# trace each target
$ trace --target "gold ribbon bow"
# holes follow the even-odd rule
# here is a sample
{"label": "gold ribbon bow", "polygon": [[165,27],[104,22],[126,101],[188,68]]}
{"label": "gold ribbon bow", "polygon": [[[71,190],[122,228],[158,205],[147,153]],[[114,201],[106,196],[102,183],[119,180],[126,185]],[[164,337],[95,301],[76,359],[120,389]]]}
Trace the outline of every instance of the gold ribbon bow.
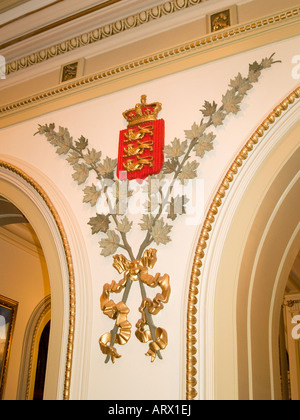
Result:
{"label": "gold ribbon bow", "polygon": [[[116,304],[113,300],[109,300],[110,292],[118,293],[122,291],[126,285],[127,279],[123,278],[118,284],[114,281],[110,284],[105,284],[103,288],[103,292],[100,299],[100,305],[101,309],[105,315],[112,319],[116,319],[116,325],[120,328],[120,332],[116,335],[115,339],[115,343],[122,345],[126,344],[130,338],[131,334],[131,323],[127,320],[127,316],[130,310],[124,302],[120,302]],[[112,346],[108,344],[111,340],[111,333],[107,332],[100,337],[99,343],[101,351],[105,354],[110,355],[113,363],[115,359],[121,357],[118,353],[116,349]]]}
{"label": "gold ribbon bow", "polygon": [[149,349],[146,355],[150,356],[152,362],[155,360],[157,352],[164,349],[167,346],[168,340],[167,332],[162,328],[157,328],[152,325],[152,333],[149,329],[145,329],[146,325],[150,327],[147,312],[152,315],[155,315],[164,308],[163,303],[167,303],[171,292],[169,278],[167,274],[162,276],[158,273],[154,277],[148,274],[148,268],[153,268],[157,260],[155,249],[148,249],[144,253],[141,259],[130,261],[122,254],[114,256],[114,261],[113,266],[120,274],[124,272],[123,278],[117,283],[113,280],[111,284],[105,284],[103,288],[103,292],[100,299],[100,306],[103,313],[112,319],[116,320],[115,328],[120,329],[119,333],[115,335],[112,341],[113,334],[108,332],[102,335],[99,340],[100,348],[103,353],[109,355],[114,363],[115,359],[121,357],[113,345],[114,343],[122,345],[126,344],[131,336],[131,325],[127,318],[127,316],[130,311],[125,302],[122,301],[116,304],[114,301],[109,299],[111,293],[120,293],[126,286],[129,280],[130,282],[139,280],[141,282],[152,288],[160,286],[162,293],[157,293],[153,300],[144,297],[139,309],[142,315],[136,325],[137,329],[135,333],[136,337],[143,343],[153,340],[149,345]]}

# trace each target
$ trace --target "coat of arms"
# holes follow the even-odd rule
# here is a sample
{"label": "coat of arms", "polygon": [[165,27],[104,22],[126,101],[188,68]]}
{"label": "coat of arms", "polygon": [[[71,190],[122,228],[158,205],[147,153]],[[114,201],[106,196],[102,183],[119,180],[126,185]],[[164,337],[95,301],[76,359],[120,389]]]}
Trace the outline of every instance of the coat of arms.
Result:
{"label": "coat of arms", "polygon": [[[269,68],[275,63],[273,55],[262,59],[260,63],[256,61],[249,65],[248,75],[244,78],[239,72],[231,81],[219,104],[205,100],[201,112],[203,117],[198,125],[195,121],[189,130],[184,130],[185,140],[176,138],[164,147],[164,119],[156,119],[162,107],[160,103],[146,103],[146,95],[142,95],[140,104],[122,114],[128,122],[128,127],[120,132],[118,159],[102,156],[102,152],[90,147],[87,137],[82,136],[75,141],[67,128],[61,127],[55,132],[55,123],[40,125],[37,133],[44,135],[60,155],[64,155],[74,171],[73,178],[79,185],[84,184],[84,195],[83,202],[97,208],[96,217],[91,217],[88,223],[91,227],[92,233],[102,235],[99,242],[102,257],[113,257],[113,266],[122,276],[121,280],[104,283],[100,300],[100,307],[103,313],[115,322],[112,330],[101,335],[99,341],[100,349],[106,356],[105,362],[114,361],[120,357],[115,345],[125,345],[131,337],[132,327],[127,300],[133,283],[139,283],[142,299],[139,307],[140,317],[136,322],[135,336],[140,342],[150,344],[146,355],[151,357],[151,361],[162,358],[160,351],[165,349],[168,343],[168,335],[165,329],[154,324],[152,317],[158,314],[169,301],[171,290],[169,275],[157,273],[152,275],[147,271],[152,270],[157,260],[157,250],[151,245],[165,245],[172,240],[169,235],[178,216],[188,214],[186,191],[175,189],[176,182],[186,189],[188,183],[200,176],[197,170],[206,153],[214,149],[215,130],[219,127],[229,115],[240,113],[242,101],[258,80],[263,70]],[[136,223],[137,217],[131,217],[128,203],[137,192],[134,180],[144,180],[141,190],[146,188],[147,192],[139,223]],[[139,228],[145,235],[135,256],[134,252],[134,238],[130,237],[131,232]],[[147,297],[147,289],[160,288],[153,299]],[[116,303],[111,297],[112,292],[117,294],[123,292],[120,302]],[[91,172],[97,178],[97,184],[87,184]],[[127,257],[115,252],[120,248],[127,253]]]}
{"label": "coat of arms", "polygon": [[160,103],[156,103],[146,104],[146,95],[142,95],[141,99],[141,103],[136,104],[135,108],[126,111],[122,114],[128,123],[128,127],[120,132],[117,173],[117,177],[122,180],[127,179],[145,179],[148,175],[158,174],[162,169],[164,161],[163,149],[164,147],[164,135],[165,127],[163,119],[157,120],[157,116],[162,107]]}

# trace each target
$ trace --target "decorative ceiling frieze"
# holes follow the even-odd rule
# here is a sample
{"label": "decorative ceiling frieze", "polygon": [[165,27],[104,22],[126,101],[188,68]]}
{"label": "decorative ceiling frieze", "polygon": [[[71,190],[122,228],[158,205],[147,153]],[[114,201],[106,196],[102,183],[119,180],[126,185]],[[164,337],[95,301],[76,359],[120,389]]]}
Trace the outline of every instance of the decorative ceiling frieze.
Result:
{"label": "decorative ceiling frieze", "polygon": [[88,32],[83,33],[30,54],[7,63],[6,66],[6,76],[22,69],[25,69],[37,64],[89,45],[96,43],[113,36],[141,26],[186,9],[200,4],[204,0],[171,0],[129,16],[117,20]]}
{"label": "decorative ceiling frieze", "polygon": [[[298,31],[300,12],[300,7],[298,7],[284,12],[250,22],[244,25],[237,25],[218,32],[207,35],[191,42],[182,44],[170,49],[163,50],[154,54],[113,67],[106,70],[87,75],[58,85],[53,88],[44,90],[36,94],[26,97],[14,102],[4,104],[0,106],[0,118],[14,114],[25,109],[33,108],[37,111],[37,106],[72,94],[73,105],[75,100],[74,93],[81,92],[87,88],[96,88],[95,95],[99,96],[98,87],[105,83],[113,82],[119,78],[133,74],[137,71],[146,69],[150,69],[157,65],[175,63],[183,58],[193,60],[197,55],[202,54],[212,48],[221,48],[232,43],[236,43],[237,39],[255,37],[257,46],[258,34],[264,38],[265,33],[272,31],[276,28],[282,27],[287,28],[287,35],[283,34],[283,40],[286,36],[290,36],[290,28],[293,28],[293,32]],[[191,66],[187,62],[187,67]]]}

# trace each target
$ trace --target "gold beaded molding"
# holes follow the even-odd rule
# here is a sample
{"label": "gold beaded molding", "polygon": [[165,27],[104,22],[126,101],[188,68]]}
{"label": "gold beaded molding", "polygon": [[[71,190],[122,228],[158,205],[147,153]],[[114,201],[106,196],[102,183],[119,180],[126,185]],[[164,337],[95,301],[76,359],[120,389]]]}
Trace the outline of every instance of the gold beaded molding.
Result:
{"label": "gold beaded molding", "polygon": [[121,33],[159,19],[163,17],[199,4],[203,2],[203,0],[171,0],[159,5],[131,16],[127,17],[80,35],[64,41],[60,43],[33,53],[29,55],[8,63],[6,66],[6,73],[7,75],[17,71],[45,61],[85,46],[92,44]]}
{"label": "gold beaded molding", "polygon": [[[46,314],[50,312],[51,310],[51,298],[49,294],[44,300],[44,305],[45,305],[42,311],[39,315],[39,317],[36,323],[32,338],[32,340],[30,352],[29,365],[27,377],[27,382],[26,389],[25,400],[29,400],[30,393],[30,389],[31,381],[33,380],[32,376],[33,364],[34,352],[36,344],[37,339],[37,335],[40,325],[44,318]],[[34,378],[35,380],[35,375]]]}
{"label": "gold beaded molding", "polygon": [[72,258],[69,243],[62,223],[58,213],[52,203],[50,199],[43,189],[30,177],[20,169],[4,161],[0,160],[0,168],[3,168],[17,175],[24,180],[40,195],[46,204],[52,215],[59,231],[63,245],[68,268],[69,284],[69,320],[68,339],[66,359],[65,375],[63,395],[63,400],[69,400],[70,385],[71,379],[71,371],[73,355],[74,334],[75,324],[75,311],[76,307],[75,296],[75,279]]}
{"label": "gold beaded molding", "polygon": [[[157,6],[150,9],[99,28],[64,41],[60,43],[39,51],[6,64],[6,76],[15,72],[46,61],[64,54],[113,36],[126,31],[143,25],[163,17],[199,4],[204,0],[173,0]],[[278,14],[257,20],[243,25],[239,25],[202,38],[198,41],[170,50],[169,55],[177,54],[181,52],[211,44],[221,40],[230,38],[237,35],[246,33],[281,22],[300,15],[300,6]],[[167,51],[162,54],[167,54]]]}
{"label": "gold beaded molding", "polygon": [[197,372],[197,350],[196,346],[197,340],[197,330],[196,326],[197,322],[197,305],[198,301],[197,296],[199,292],[199,286],[201,278],[201,271],[202,261],[205,256],[205,248],[207,247],[212,227],[226,193],[238,173],[239,168],[242,166],[244,161],[248,158],[249,154],[260,141],[273,123],[300,97],[300,86],[276,107],[262,123],[246,143],[237,156],[224,178],[211,204],[205,219],[197,245],[194,258],[191,275],[189,289],[187,316],[186,367],[186,396],[187,400],[193,400],[197,396],[197,392],[195,388],[197,384],[196,376]]}
{"label": "gold beaded molding", "polygon": [[[0,118],[14,113],[26,109],[71,93],[96,86],[102,83],[107,83],[117,78],[123,77],[132,72],[146,69],[151,66],[165,63],[171,60],[178,59],[202,52],[205,49],[229,40],[235,40],[237,37],[250,34],[263,29],[271,29],[279,23],[283,24],[292,23],[299,20],[300,14],[300,6],[278,14],[255,21],[246,24],[228,28],[226,30],[211,34],[194,41],[177,46],[171,49],[165,50],[128,63],[122,64],[102,72],[89,75],[61,84],[49,90],[42,91],[36,94],[9,104],[2,105],[0,108]],[[43,51],[42,58],[35,57],[37,53],[29,57],[21,59],[22,65],[11,68],[10,72],[33,65],[45,60],[46,56],[53,57],[62,54],[65,46],[60,53],[58,46],[49,48],[52,52],[48,51]],[[168,2],[161,6],[173,13],[175,9],[191,6],[202,2],[199,0],[177,0],[172,2]],[[89,44],[88,37],[85,42],[77,40],[70,42],[74,48]],[[160,16],[162,12],[152,12],[147,15],[149,20],[153,20],[155,15]],[[137,27],[142,23],[136,24]],[[65,52],[69,51],[67,48]]]}

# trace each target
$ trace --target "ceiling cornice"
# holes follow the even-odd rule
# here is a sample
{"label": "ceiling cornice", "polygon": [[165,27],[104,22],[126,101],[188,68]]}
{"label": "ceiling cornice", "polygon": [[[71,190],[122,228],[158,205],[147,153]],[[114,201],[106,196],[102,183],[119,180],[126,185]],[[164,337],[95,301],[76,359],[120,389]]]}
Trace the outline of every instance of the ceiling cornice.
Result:
{"label": "ceiling cornice", "polygon": [[1,14],[6,12],[19,6],[31,0],[2,0],[1,3],[0,8],[0,12]]}
{"label": "ceiling cornice", "polygon": [[14,224],[4,227],[0,227],[0,240],[10,244],[11,245],[15,246],[32,255],[39,258],[43,258],[44,256],[40,243],[38,241],[36,236],[33,236],[29,226],[25,225],[12,225]]}
{"label": "ceiling cornice", "polygon": [[232,54],[232,44],[236,53],[261,46],[271,42],[275,42],[299,35],[300,21],[300,7],[298,7],[241,25],[237,25],[208,35],[199,39],[131,61],[103,71],[91,74],[57,85],[53,88],[45,90],[17,101],[0,106],[0,127],[4,127],[66,106],[88,100],[113,92],[118,89],[135,85],[149,80],[176,72],[188,69],[211,60],[211,51],[215,60]]}
{"label": "ceiling cornice", "polygon": [[[103,9],[116,3],[120,2],[122,0],[107,0],[105,2],[89,8],[78,12],[64,18],[58,20],[42,27],[34,30],[22,35],[4,42],[0,44],[0,50],[1,50],[38,35],[63,25],[67,23],[72,22],[82,17]],[[22,16],[4,24],[0,25],[0,29],[9,24],[16,21],[24,18],[24,16],[29,16],[47,8],[53,6],[53,4],[50,4],[39,9]],[[61,2],[63,0],[57,0],[54,4]]]}
{"label": "ceiling cornice", "polygon": [[[37,64],[43,63],[59,56],[78,50],[83,47],[87,48],[92,45],[101,43],[117,35],[122,35],[130,31],[161,20],[183,11],[200,5],[207,11],[207,3],[215,5],[215,2],[210,0],[172,0],[162,3],[158,0],[150,0],[136,5],[136,1],[124,2],[124,6],[120,0],[109,0],[111,1],[100,4],[98,11],[94,8],[88,9],[85,15],[79,13],[47,26],[36,30],[34,35],[38,35],[38,39],[29,33],[28,38],[21,40],[22,37],[27,37],[27,35],[23,35],[18,42],[14,44],[10,44],[13,40],[8,41],[0,45],[1,54],[6,58],[6,76],[31,67]],[[107,15],[101,13],[101,6],[106,7],[116,5]],[[76,20],[77,35],[73,35],[66,39],[67,33],[74,33],[74,23],[72,19]],[[52,36],[58,40],[59,36],[62,40],[49,45],[49,39]],[[136,10],[133,14],[128,14],[130,11],[129,7],[125,8],[125,4],[132,6],[131,11]],[[220,8],[231,0],[221,0]],[[148,4],[148,5],[154,5],[146,9],[142,7]],[[37,50],[37,44],[41,45],[41,49]],[[28,55],[24,55],[24,51],[28,51]],[[86,31],[87,26],[92,30]],[[111,20],[114,16],[116,20]],[[46,47],[42,46],[45,43]]]}
{"label": "ceiling cornice", "polygon": [[6,199],[4,197],[0,196],[0,227],[10,224],[22,223],[26,223],[27,221],[23,214],[20,211],[15,205]]}

